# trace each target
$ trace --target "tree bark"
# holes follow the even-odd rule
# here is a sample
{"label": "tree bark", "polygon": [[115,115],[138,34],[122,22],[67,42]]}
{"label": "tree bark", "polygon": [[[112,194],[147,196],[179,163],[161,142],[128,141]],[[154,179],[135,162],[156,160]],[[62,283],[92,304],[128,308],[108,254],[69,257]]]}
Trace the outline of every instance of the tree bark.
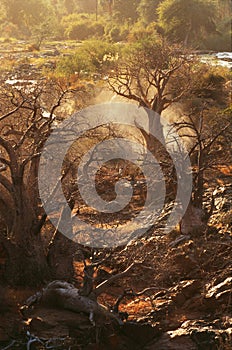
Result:
{"label": "tree bark", "polygon": [[6,282],[12,285],[27,285],[32,286],[39,285],[45,281],[49,276],[49,271],[48,266],[46,260],[45,252],[43,250],[42,242],[38,240],[29,241],[28,244],[19,245],[6,238],[1,237],[0,239],[5,250],[6,256],[6,261],[4,265],[3,278]]}
{"label": "tree bark", "polygon": [[58,279],[68,281],[72,281],[74,275],[73,256],[76,249],[74,242],[69,239],[59,232],[57,232],[54,239],[50,245],[48,254],[47,259],[49,267],[51,271],[51,277],[54,279]]}
{"label": "tree bark", "polygon": [[204,169],[203,171],[204,165],[204,152],[201,147],[200,147],[198,155],[198,163],[197,161],[198,172],[196,182],[196,187],[194,193],[194,205],[198,208],[202,209],[203,203],[204,184]]}

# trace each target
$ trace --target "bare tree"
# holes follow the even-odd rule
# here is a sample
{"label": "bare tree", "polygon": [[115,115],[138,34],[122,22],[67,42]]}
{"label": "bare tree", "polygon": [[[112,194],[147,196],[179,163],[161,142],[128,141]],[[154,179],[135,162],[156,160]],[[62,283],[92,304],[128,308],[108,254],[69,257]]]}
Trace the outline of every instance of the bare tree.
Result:
{"label": "bare tree", "polygon": [[[121,55],[109,77],[108,83],[114,93],[126,99],[137,102],[139,106],[145,107],[160,115],[168,107],[172,104],[180,100],[186,93],[189,89],[191,84],[191,60],[185,50],[179,46],[174,46],[163,40],[158,41],[148,40],[141,43],[138,43],[124,50]],[[158,118],[154,122],[154,113],[148,114],[149,124],[149,129],[152,133],[153,127],[161,129]],[[146,133],[141,126],[140,129],[150,149],[154,150],[154,140],[151,135]]]}
{"label": "bare tree", "polygon": [[[42,208],[40,202],[37,183],[39,159],[43,146],[57,118],[56,114],[61,115],[61,106],[71,91],[57,82],[47,81],[41,81],[37,84],[31,85],[26,84],[13,87],[2,86],[0,98],[0,106],[1,110],[0,125],[1,132],[0,139],[0,213],[3,224],[1,231],[0,238],[8,257],[5,267],[5,276],[11,283],[33,283],[41,281],[48,276],[51,270],[55,271],[55,264],[49,266],[45,249],[41,236],[41,231],[47,217]],[[64,271],[70,270],[71,260],[69,254],[66,249],[67,254],[68,270],[63,265]]]}
{"label": "bare tree", "polygon": [[[230,156],[229,149],[225,146],[229,140],[230,136],[231,121],[229,119],[227,114],[215,109],[211,110],[202,109],[198,115],[189,114],[186,119],[175,123],[174,124],[178,131],[181,131],[181,137],[186,138],[189,140],[191,147],[189,151],[189,155],[192,160],[193,171],[194,175],[193,202],[195,206],[201,209],[203,204],[204,186],[207,179],[207,171],[217,168],[220,164],[225,164],[228,160]],[[220,125],[218,124],[218,120],[220,120]]]}
{"label": "bare tree", "polygon": [[181,120],[173,124],[183,139],[187,140],[189,149],[189,155],[192,161],[193,181],[193,189],[192,200],[182,220],[181,227],[183,233],[189,233],[194,227],[206,225],[214,209],[214,200],[212,196],[210,205],[207,210],[204,206],[204,200],[205,190],[210,186],[215,186],[214,179],[216,173],[217,175],[220,165],[224,165],[231,161],[230,145],[231,143],[231,122],[229,118],[229,114],[225,111],[215,108],[203,108],[197,113],[195,111],[186,116]]}

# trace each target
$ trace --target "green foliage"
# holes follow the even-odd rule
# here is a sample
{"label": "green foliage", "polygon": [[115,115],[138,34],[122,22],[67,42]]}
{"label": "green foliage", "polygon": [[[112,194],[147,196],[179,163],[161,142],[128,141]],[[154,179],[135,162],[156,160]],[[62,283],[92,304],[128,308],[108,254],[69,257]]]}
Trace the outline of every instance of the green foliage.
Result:
{"label": "green foliage", "polygon": [[72,1],[76,4],[78,11],[78,12],[87,13],[95,13],[96,9],[96,0],[76,0]]}
{"label": "green foliage", "polygon": [[203,42],[201,48],[209,50],[218,51],[231,51],[231,35],[232,35],[231,31],[227,31],[226,33],[220,34],[211,35],[207,36]]}
{"label": "green foliage", "polygon": [[78,8],[78,7],[75,2],[75,0],[64,0],[64,6],[68,14],[74,13]]}
{"label": "green foliage", "polygon": [[[218,9],[217,14],[218,12],[217,27],[217,31],[216,35],[215,33],[210,34],[204,39],[203,44],[203,48],[212,50],[217,51],[231,51],[231,37],[232,33],[231,26],[231,12],[229,6],[224,6],[229,3],[226,0],[223,8],[223,6]],[[219,1],[219,5],[222,6],[221,1]]]}
{"label": "green foliage", "polygon": [[127,41],[129,30],[127,26],[125,25],[120,25],[116,23],[116,24],[113,22],[109,22],[105,27],[105,38],[111,42],[114,42]]}
{"label": "green foliage", "polygon": [[141,40],[148,35],[152,35],[156,32],[167,38],[172,42],[181,42],[201,49],[226,50],[231,50],[231,15],[230,0],[0,0],[0,25],[1,35],[6,38],[13,37],[22,39],[32,39],[36,44],[51,37],[57,40],[69,39],[82,41],[97,38],[103,38],[112,42],[129,41]]}
{"label": "green foliage", "polygon": [[53,11],[53,8],[50,1],[42,0],[4,0],[2,1],[5,11],[5,18],[7,22],[12,24],[17,27],[17,36],[19,37],[23,35],[26,36],[31,36],[34,27],[39,26],[48,21],[49,19],[54,17],[55,15]]}
{"label": "green foliage", "polygon": [[[136,101],[140,105],[146,107],[160,114],[169,106],[173,103],[178,101],[186,95],[189,88],[189,83],[191,76],[191,68],[192,59],[187,57],[187,52],[179,45],[173,45],[156,35],[148,36],[139,41],[134,42],[127,45],[122,48],[118,62],[116,62],[114,70],[110,72],[109,79],[109,85],[115,93],[128,99]],[[173,89],[173,80],[178,83]]]}
{"label": "green foliage", "polygon": [[152,42],[157,40],[158,38],[156,27],[156,24],[152,23],[150,25],[146,26],[144,26],[144,24],[140,22],[138,22],[133,28],[130,32],[128,36],[128,40],[131,42],[151,40]]}
{"label": "green foliage", "polygon": [[63,27],[65,37],[69,39],[76,40],[86,40],[92,38],[96,38],[103,37],[105,32],[105,24],[103,19],[99,18],[99,21],[96,21],[95,17],[96,16],[83,13],[79,14],[73,14],[66,16],[63,17],[61,22]]}
{"label": "green foliage", "polygon": [[153,36],[149,36],[144,37],[140,40],[134,42],[125,46],[122,51],[122,56],[124,61],[126,61],[130,64],[134,63],[135,67],[133,68],[137,70],[139,65],[142,71],[146,72],[155,70],[164,71],[170,68],[179,61],[180,55],[180,47],[172,46],[165,41],[160,39],[155,33]]}
{"label": "green foliage", "polygon": [[66,36],[70,39],[75,40],[84,40],[95,37],[102,37],[104,34],[104,27],[102,24],[98,23],[94,23],[87,21],[83,21],[76,23],[71,24],[69,27],[65,32]]}
{"label": "green foliage", "polygon": [[208,103],[211,104],[213,100],[214,105],[226,107],[228,97],[225,91],[224,85],[227,80],[229,80],[229,72],[228,68],[211,66],[202,63],[198,63],[193,69],[191,80],[191,86],[188,104],[196,109],[200,109]]}
{"label": "green foliage", "polygon": [[115,0],[114,3],[114,9],[113,14],[114,12],[114,18],[121,23],[122,22],[129,21],[134,22],[137,20],[138,16],[137,9],[140,2],[140,0]]}
{"label": "green foliage", "polygon": [[84,52],[85,51],[88,58],[91,62],[91,63],[96,70],[98,72],[102,72],[106,70],[112,66],[112,61],[113,63],[116,58],[117,54],[116,49],[113,45],[108,43],[101,40],[92,40],[84,43],[83,48]]}
{"label": "green foliage", "polygon": [[117,56],[115,47],[107,42],[95,40],[90,40],[92,41],[87,41],[81,45],[81,47],[77,50],[75,54],[62,58],[58,61],[56,73],[62,75],[70,75],[75,74],[79,77],[84,76],[89,76],[94,73],[98,73],[101,74],[107,72],[108,68],[109,70]]}
{"label": "green foliage", "polygon": [[193,0],[189,1],[183,0],[164,0],[160,5],[158,9],[159,18],[159,22],[160,26],[164,29],[165,33],[170,39],[187,44],[196,44],[204,35],[204,33],[211,33],[216,32],[215,18],[216,16],[216,8],[213,1],[207,0]]}
{"label": "green foliage", "polygon": [[113,26],[115,27],[112,27],[109,33],[109,39],[114,42],[117,42],[121,40],[121,36],[120,29],[118,26]]}
{"label": "green foliage", "polygon": [[75,74],[78,75],[79,78],[81,74],[89,73],[92,72],[93,68],[90,61],[86,59],[86,53],[82,51],[84,50],[80,50],[75,54],[70,56],[66,56],[62,58],[58,61],[56,72],[59,76],[59,74],[63,75],[68,76]]}
{"label": "green foliage", "polygon": [[17,25],[14,24],[10,22],[6,21],[5,21],[1,24],[0,28],[2,35],[7,38],[10,38],[14,37],[14,38],[18,37],[18,29]]}
{"label": "green foliage", "polygon": [[162,0],[141,0],[137,10],[141,20],[145,22],[145,23],[149,23],[153,22],[157,20],[157,8],[161,1]]}
{"label": "green foliage", "polygon": [[46,21],[34,26],[31,30],[32,34],[32,38],[34,42],[34,45],[35,49],[40,50],[41,45],[45,40],[54,36],[55,34],[55,24],[50,21]]}

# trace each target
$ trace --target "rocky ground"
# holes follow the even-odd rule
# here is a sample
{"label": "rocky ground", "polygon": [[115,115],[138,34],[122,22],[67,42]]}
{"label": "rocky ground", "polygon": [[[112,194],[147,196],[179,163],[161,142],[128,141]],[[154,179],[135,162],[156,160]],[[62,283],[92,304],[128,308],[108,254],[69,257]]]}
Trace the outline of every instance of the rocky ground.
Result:
{"label": "rocky ground", "polygon": [[[102,266],[98,275],[100,281],[123,269],[128,260],[144,256],[143,265],[136,266],[128,276],[114,283],[99,299],[102,304],[112,306],[120,295],[126,294],[119,306],[119,311],[124,313],[127,317],[122,326],[110,320],[100,318],[96,320],[96,325],[91,324],[88,314],[75,312],[58,308],[49,308],[39,303],[25,312],[20,308],[28,297],[34,294],[36,290],[4,288],[1,292],[0,340],[1,349],[78,349],[82,350],[95,349],[108,350],[112,349],[151,350],[201,350],[227,350],[232,349],[232,264],[230,223],[223,221],[223,215],[229,212],[228,207],[231,196],[231,187],[227,184],[224,192],[219,185],[216,195],[218,201],[225,204],[216,208],[212,219],[214,226],[209,226],[205,232],[196,232],[190,236],[181,236],[177,231],[165,236],[159,236],[157,232],[144,238],[122,250],[119,255],[117,251],[112,256],[109,262]],[[76,266],[77,275],[82,272],[82,263],[77,261]],[[218,228],[214,225],[220,210],[221,216],[221,221]],[[145,289],[151,286],[155,287],[146,291]]]}
{"label": "rocky ground", "polygon": [[[119,296],[125,294],[119,306],[119,310],[126,317],[121,325],[107,319],[96,319],[96,325],[91,324],[88,314],[66,310],[56,307],[50,308],[39,303],[25,312],[22,308],[28,298],[39,290],[30,288],[14,288],[5,285],[0,288],[0,349],[39,350],[47,349],[82,350],[127,350],[232,350],[232,246],[231,223],[232,216],[231,201],[232,190],[231,186],[230,167],[221,173],[221,180],[214,186],[215,209],[206,229],[196,231],[186,237],[176,230],[165,236],[159,233],[159,229],[155,228],[145,237],[138,240],[121,251],[115,250],[109,262],[104,263],[97,277],[102,280],[125,269],[133,261],[142,258],[143,264],[135,267],[128,276],[114,283],[106,292],[100,296],[99,301],[106,306],[112,307]],[[11,77],[12,81],[22,78],[17,72],[32,72],[31,80],[39,77],[45,63],[42,62],[38,72],[38,59],[51,57],[49,64],[51,68],[60,52],[67,50],[63,47],[58,49],[53,45],[40,54],[26,49],[24,63],[21,56],[25,48],[25,42],[12,51],[12,44],[6,44],[0,53],[5,61],[12,62],[18,66]],[[83,273],[83,264],[77,259],[75,266],[77,276]],[[209,188],[208,195],[210,199],[213,188]],[[0,252],[0,264],[5,258]],[[78,277],[75,286],[79,287]]]}

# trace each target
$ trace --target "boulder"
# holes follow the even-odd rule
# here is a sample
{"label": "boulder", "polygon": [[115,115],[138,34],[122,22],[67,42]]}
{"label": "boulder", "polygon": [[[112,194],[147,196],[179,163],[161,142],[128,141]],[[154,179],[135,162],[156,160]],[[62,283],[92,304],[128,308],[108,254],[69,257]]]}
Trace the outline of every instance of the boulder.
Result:
{"label": "boulder", "polygon": [[146,350],[208,350],[231,349],[232,341],[231,333],[232,329],[231,328],[225,329],[221,329],[219,324],[218,328],[213,324],[207,324],[203,321],[199,320],[188,320],[183,323],[180,328],[173,331],[169,331],[165,333],[158,339],[157,339],[143,349]]}

